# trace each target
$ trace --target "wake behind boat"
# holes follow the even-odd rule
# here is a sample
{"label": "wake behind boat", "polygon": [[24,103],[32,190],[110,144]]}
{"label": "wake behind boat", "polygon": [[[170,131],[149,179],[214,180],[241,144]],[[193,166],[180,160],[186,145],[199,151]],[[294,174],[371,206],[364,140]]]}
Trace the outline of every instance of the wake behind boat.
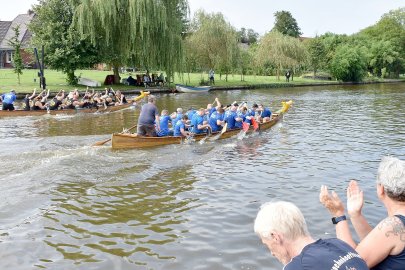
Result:
{"label": "wake behind boat", "polygon": [[212,88],[209,86],[202,86],[196,87],[184,85],[178,84],[176,84],[176,89],[178,92],[187,93],[207,92]]}

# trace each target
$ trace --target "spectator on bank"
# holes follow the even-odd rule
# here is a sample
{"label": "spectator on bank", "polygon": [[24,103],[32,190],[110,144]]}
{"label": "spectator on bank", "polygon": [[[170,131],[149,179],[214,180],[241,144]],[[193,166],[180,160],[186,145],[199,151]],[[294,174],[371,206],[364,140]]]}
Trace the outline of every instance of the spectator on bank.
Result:
{"label": "spectator on bank", "polygon": [[210,69],[209,74],[209,79],[210,85],[215,85],[215,77],[214,79],[215,73],[213,69]]}
{"label": "spectator on bank", "polygon": [[267,246],[270,251],[279,261],[285,265],[283,270],[324,270],[328,269],[341,270],[353,269],[360,270],[364,270],[368,269],[367,265],[354,249],[344,242],[335,238],[314,240],[309,233],[307,227],[304,217],[300,210],[293,203],[282,201],[276,202],[269,202],[263,205],[257,215],[254,225],[254,231],[260,237],[262,242]]}
{"label": "spectator on bank", "polygon": [[369,224],[361,212],[364,202],[363,194],[358,185],[357,181],[353,180],[349,183],[347,190],[347,210],[353,226],[360,240],[358,244],[354,242],[346,219],[344,206],[338,195],[334,192],[330,194],[326,186],[321,186],[320,199],[321,203],[327,208],[333,217],[332,220],[336,227],[336,234],[338,238],[344,241],[354,248],[366,262],[370,269],[375,270],[381,270],[385,269],[394,270],[401,270],[405,269],[405,162],[393,157],[384,157],[380,163],[377,175],[377,184],[376,191],[378,197],[385,207],[387,211],[388,216],[373,228]]}

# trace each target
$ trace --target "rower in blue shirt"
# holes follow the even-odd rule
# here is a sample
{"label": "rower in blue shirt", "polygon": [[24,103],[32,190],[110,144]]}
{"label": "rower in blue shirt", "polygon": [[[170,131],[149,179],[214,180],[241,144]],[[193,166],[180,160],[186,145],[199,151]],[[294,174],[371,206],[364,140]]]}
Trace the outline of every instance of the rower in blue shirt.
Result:
{"label": "rower in blue shirt", "polygon": [[15,90],[11,90],[10,93],[4,94],[0,96],[0,100],[2,101],[2,110],[7,110],[12,111],[15,109],[13,105],[16,99],[16,97]]}
{"label": "rower in blue shirt", "polygon": [[185,137],[190,135],[191,134],[187,131],[186,130],[186,126],[185,126],[188,119],[187,115],[183,115],[181,119],[178,121],[177,122],[174,128],[174,132],[173,136],[183,136]]}
{"label": "rower in blue shirt", "polygon": [[264,123],[270,121],[272,112],[271,111],[269,108],[265,107],[261,104],[260,103],[258,107],[259,117],[259,121]]}
{"label": "rower in blue shirt", "polygon": [[205,109],[204,108],[200,108],[193,116],[192,121],[191,119],[192,132],[196,134],[199,134],[207,132],[207,130],[211,128],[208,123],[205,123],[204,120]]}
{"label": "rower in blue shirt", "polygon": [[170,116],[168,114],[168,110],[162,110],[160,120],[160,130],[157,135],[160,137],[167,136],[171,135],[172,133],[172,132],[169,128],[169,122],[171,122],[172,121]]}
{"label": "rower in blue shirt", "polygon": [[224,123],[224,109],[222,108],[218,108],[217,111],[213,112],[209,119],[209,125],[211,126],[212,132],[215,132],[221,130]]}
{"label": "rower in blue shirt", "polygon": [[183,109],[181,108],[177,108],[176,113],[172,113],[174,114],[173,116],[175,117],[172,117],[172,126],[174,127],[176,125],[177,121],[181,120],[183,115]]}

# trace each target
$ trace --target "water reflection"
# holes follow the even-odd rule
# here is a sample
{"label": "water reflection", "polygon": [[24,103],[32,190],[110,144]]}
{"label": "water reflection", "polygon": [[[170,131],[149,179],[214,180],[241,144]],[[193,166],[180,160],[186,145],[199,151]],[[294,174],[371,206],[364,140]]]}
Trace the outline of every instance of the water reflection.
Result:
{"label": "water reflection", "polygon": [[[188,229],[183,225],[189,221],[181,214],[196,206],[197,198],[182,198],[181,194],[192,189],[196,179],[192,174],[190,166],[160,172],[144,180],[140,181],[129,176],[127,184],[117,185],[95,184],[91,182],[73,182],[60,184],[52,193],[52,201],[58,205],[57,210],[48,212],[45,216],[48,220],[45,230],[50,237],[44,241],[63,255],[65,259],[71,260],[77,263],[102,261],[103,253],[127,258],[133,262],[147,265],[149,259],[142,257],[145,255],[160,260],[174,259],[176,254],[163,252],[161,246],[168,245],[186,233]],[[133,176],[136,171],[143,168],[134,168],[126,172]]]}

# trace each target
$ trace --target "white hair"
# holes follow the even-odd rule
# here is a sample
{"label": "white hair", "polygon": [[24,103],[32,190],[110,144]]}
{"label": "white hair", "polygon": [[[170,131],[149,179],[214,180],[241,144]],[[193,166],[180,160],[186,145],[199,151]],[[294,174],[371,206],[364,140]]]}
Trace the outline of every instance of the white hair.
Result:
{"label": "white hair", "polygon": [[176,112],[177,110],[177,113],[182,113],[183,111],[183,109],[181,108],[177,108]]}
{"label": "white hair", "polygon": [[309,236],[309,234],[305,220],[303,215],[299,208],[292,203],[283,201],[277,201],[275,202],[268,202],[262,205],[256,217],[254,225],[254,229],[255,233],[262,237],[269,237],[272,232],[278,232],[282,233],[285,237],[289,239],[294,240],[302,236]]}
{"label": "white hair", "polygon": [[400,201],[405,201],[405,161],[400,160],[397,158],[387,156],[389,157],[383,157],[381,161],[378,169],[377,178],[377,183],[383,185],[389,197],[395,200]]}

